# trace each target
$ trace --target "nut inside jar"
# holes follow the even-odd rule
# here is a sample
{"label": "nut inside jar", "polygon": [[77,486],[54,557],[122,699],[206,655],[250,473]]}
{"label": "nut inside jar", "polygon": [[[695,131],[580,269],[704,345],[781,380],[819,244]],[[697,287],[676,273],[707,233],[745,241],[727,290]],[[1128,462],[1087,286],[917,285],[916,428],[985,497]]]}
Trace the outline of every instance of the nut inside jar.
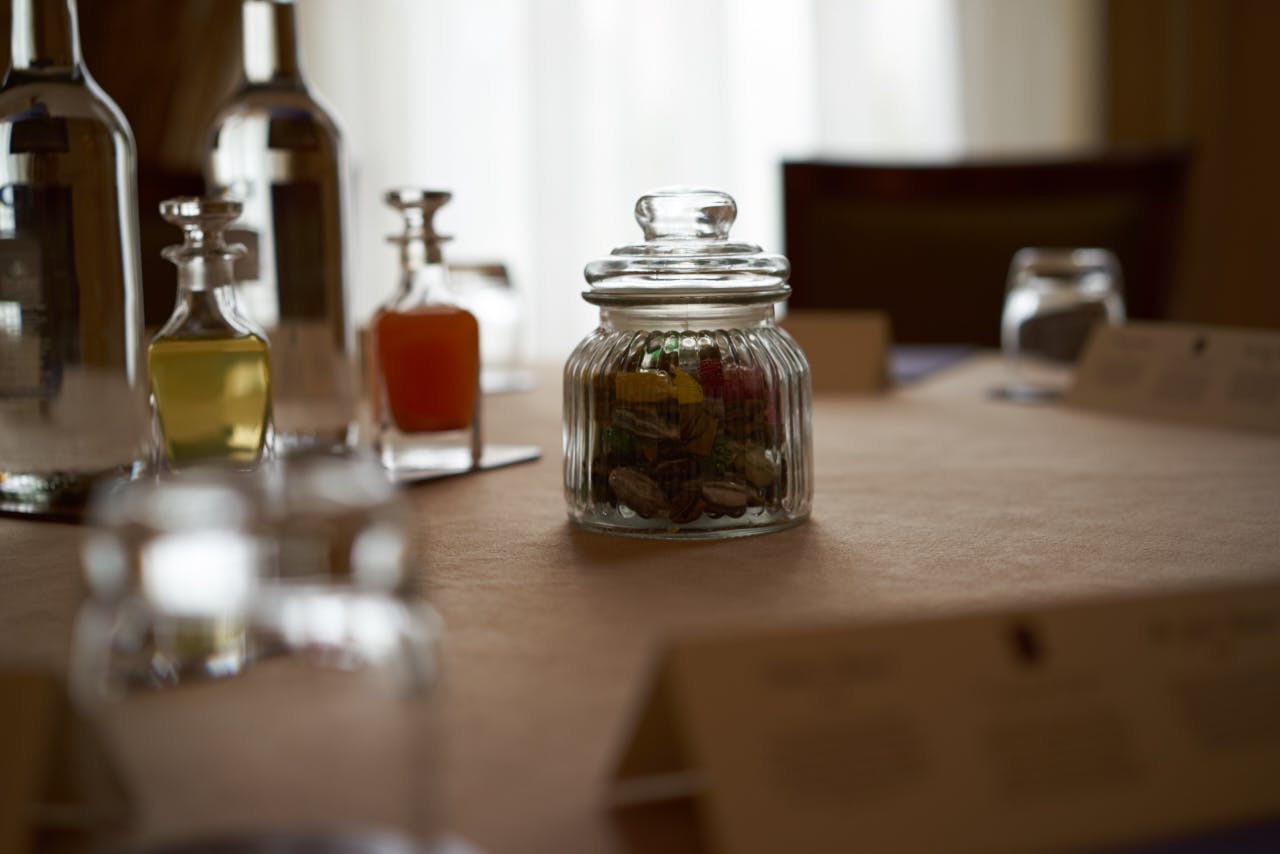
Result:
{"label": "nut inside jar", "polygon": [[616,508],[621,515],[668,521],[673,526],[689,525],[702,518],[739,518],[754,511],[765,516],[781,509],[786,473],[785,458],[779,448],[778,391],[769,380],[770,372],[756,364],[729,356],[716,340],[725,334],[702,333],[692,342],[686,332],[683,342],[675,335],[649,337],[642,348],[615,368],[597,370],[588,377],[595,405],[591,407],[595,437],[586,492],[589,502]]}

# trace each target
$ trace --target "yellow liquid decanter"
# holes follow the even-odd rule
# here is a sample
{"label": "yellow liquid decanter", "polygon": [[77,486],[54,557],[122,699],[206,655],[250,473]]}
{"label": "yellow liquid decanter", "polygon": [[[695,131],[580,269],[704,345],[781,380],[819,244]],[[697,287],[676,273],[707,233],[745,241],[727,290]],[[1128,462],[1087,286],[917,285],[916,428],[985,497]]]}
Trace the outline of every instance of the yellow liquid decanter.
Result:
{"label": "yellow liquid decanter", "polygon": [[178,266],[178,290],[174,313],[148,347],[151,398],[161,467],[175,470],[195,464],[225,464],[242,469],[254,466],[270,448],[272,435],[270,351],[265,336],[238,312],[232,261],[244,252],[243,246],[226,244],[224,230],[242,211],[237,200],[189,198],[167,199],[159,208],[164,219],[184,229],[184,243],[166,248],[163,256]]}

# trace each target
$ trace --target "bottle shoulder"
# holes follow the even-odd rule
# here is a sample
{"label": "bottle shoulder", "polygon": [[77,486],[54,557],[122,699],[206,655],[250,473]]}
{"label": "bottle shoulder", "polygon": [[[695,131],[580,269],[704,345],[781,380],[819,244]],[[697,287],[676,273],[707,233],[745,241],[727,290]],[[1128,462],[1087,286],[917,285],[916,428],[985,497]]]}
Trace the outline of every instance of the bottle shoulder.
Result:
{"label": "bottle shoulder", "polygon": [[317,127],[336,139],[341,138],[341,130],[331,110],[305,88],[277,87],[258,85],[246,85],[239,88],[222,106],[216,114],[211,125],[214,132],[227,124],[276,119],[285,119],[295,122],[301,122]]}
{"label": "bottle shoulder", "polygon": [[211,290],[180,293],[172,315],[152,340],[152,345],[165,341],[225,339],[242,339],[256,341],[264,348],[270,345],[265,333],[239,311],[233,286],[229,285]]}
{"label": "bottle shoulder", "polygon": [[12,77],[0,90],[0,122],[7,123],[51,119],[70,119],[99,125],[112,134],[123,138],[132,150],[133,140],[131,128],[122,111],[88,76],[82,78],[20,79],[15,82]]}

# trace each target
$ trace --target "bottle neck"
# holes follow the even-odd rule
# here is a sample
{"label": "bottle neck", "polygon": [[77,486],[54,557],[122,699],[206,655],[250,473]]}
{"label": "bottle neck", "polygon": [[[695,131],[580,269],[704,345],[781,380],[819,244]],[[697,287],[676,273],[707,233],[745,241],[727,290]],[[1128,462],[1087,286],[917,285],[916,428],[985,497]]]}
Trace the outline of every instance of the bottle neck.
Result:
{"label": "bottle neck", "polygon": [[185,258],[178,265],[178,297],[180,301],[193,295],[201,295],[235,283],[232,257],[204,256]]}
{"label": "bottle neck", "polygon": [[163,337],[185,334],[229,334],[237,336],[247,334],[261,334],[245,318],[240,311],[238,297],[234,288],[233,259],[214,257],[185,258],[178,266],[178,285],[174,311],[168,322],[156,336]]}
{"label": "bottle neck", "polygon": [[401,245],[401,285],[394,301],[401,307],[425,303],[439,303],[450,302],[448,273],[438,244],[433,245],[421,240],[408,240]]}
{"label": "bottle neck", "polygon": [[11,71],[44,76],[78,76],[82,71],[76,0],[11,0]]}
{"label": "bottle neck", "polygon": [[243,48],[243,71],[246,82],[253,85],[291,86],[301,88],[304,84],[298,58],[294,0],[244,0],[242,8]]}

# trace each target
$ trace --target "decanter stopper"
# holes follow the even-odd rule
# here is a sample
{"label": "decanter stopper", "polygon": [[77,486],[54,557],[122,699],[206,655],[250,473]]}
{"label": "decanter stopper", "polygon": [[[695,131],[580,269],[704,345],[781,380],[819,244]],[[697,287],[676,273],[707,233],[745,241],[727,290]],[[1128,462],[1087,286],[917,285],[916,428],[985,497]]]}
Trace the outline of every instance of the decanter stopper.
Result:
{"label": "decanter stopper", "polygon": [[177,197],[163,201],[160,205],[160,212],[163,219],[183,230],[184,244],[167,246],[162,252],[163,257],[178,264],[187,259],[198,256],[212,256],[224,258],[235,258],[244,254],[246,250],[241,244],[228,244],[225,239],[225,229],[240,216],[243,208],[241,201],[225,198]]}
{"label": "decanter stopper", "polygon": [[405,246],[420,241],[426,246],[426,262],[431,263],[442,263],[441,244],[452,238],[435,232],[434,217],[437,211],[452,199],[452,193],[445,191],[436,191],[405,187],[387,191],[384,197],[386,203],[400,213],[403,219],[404,228],[401,234],[388,236],[388,241]]}

